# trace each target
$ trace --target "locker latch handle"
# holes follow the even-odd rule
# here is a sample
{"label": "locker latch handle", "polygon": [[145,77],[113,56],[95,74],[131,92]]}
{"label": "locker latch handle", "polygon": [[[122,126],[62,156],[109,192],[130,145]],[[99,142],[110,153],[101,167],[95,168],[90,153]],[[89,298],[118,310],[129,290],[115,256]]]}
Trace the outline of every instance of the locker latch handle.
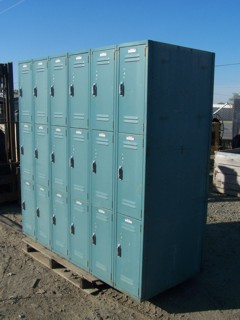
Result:
{"label": "locker latch handle", "polygon": [[37,207],[36,212],[37,217],[40,217],[40,209],[38,208]]}
{"label": "locker latch handle", "polygon": [[37,160],[38,158],[38,149],[35,149],[34,151],[34,155]]}
{"label": "locker latch handle", "polygon": [[33,93],[34,97],[37,97],[37,87],[35,86],[33,90]]}
{"label": "locker latch handle", "polygon": [[53,98],[54,94],[54,85],[51,85],[50,90],[50,94]]}
{"label": "locker latch handle", "polygon": [[92,94],[93,96],[97,96],[97,85],[95,82],[92,86]]}
{"label": "locker latch handle", "polygon": [[95,245],[96,245],[96,235],[94,232],[92,235],[92,244]]}
{"label": "locker latch handle", "polygon": [[23,91],[21,87],[19,90],[19,96],[22,97],[23,95]]}
{"label": "locker latch handle", "polygon": [[69,88],[69,92],[70,96],[72,96],[73,98],[74,94],[74,86],[72,83]]}
{"label": "locker latch handle", "polygon": [[51,162],[54,163],[55,163],[55,155],[53,151],[51,154]]}
{"label": "locker latch handle", "polygon": [[120,96],[124,96],[125,91],[124,93],[125,90],[124,89],[124,84],[122,81],[119,85],[119,94]]}
{"label": "locker latch handle", "polygon": [[117,256],[121,257],[122,253],[121,246],[119,243],[117,246]]}
{"label": "locker latch handle", "polygon": [[75,228],[73,222],[70,226],[70,230],[71,234],[74,234],[75,232]]}
{"label": "locker latch handle", "polygon": [[96,161],[93,161],[92,164],[92,172],[96,174],[97,170],[97,166]]}
{"label": "locker latch handle", "polygon": [[121,180],[123,180],[123,169],[121,165],[118,169],[118,178]]}
{"label": "locker latch handle", "polygon": [[25,200],[24,202],[23,200],[22,205],[22,209],[25,210],[26,210]]}
{"label": "locker latch handle", "polygon": [[52,217],[52,222],[55,226],[56,224],[56,216],[54,214]]}
{"label": "locker latch handle", "polygon": [[23,156],[24,154],[24,148],[21,144],[20,151]]}
{"label": "locker latch handle", "polygon": [[74,168],[74,158],[72,155],[70,158],[70,167],[73,168]]}

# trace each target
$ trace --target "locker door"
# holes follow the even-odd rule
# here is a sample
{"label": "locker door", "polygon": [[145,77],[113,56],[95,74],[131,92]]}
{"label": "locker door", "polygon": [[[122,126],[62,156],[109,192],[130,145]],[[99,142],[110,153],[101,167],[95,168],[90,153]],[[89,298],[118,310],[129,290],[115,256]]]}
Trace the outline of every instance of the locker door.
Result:
{"label": "locker door", "polygon": [[33,94],[34,98],[35,116],[35,123],[40,124],[47,124],[48,122],[48,99],[49,95],[48,86],[48,62],[47,58],[42,60],[36,61],[33,64]]}
{"label": "locker door", "polygon": [[93,275],[94,275],[107,283],[112,284],[112,212],[92,207],[92,237],[91,241],[92,241],[91,261],[92,271]]}
{"label": "locker door", "polygon": [[64,127],[53,127],[51,128],[52,132],[52,148],[50,156],[51,161],[52,165],[52,187],[53,189],[65,192],[67,191],[68,168],[67,165],[67,129]]}
{"label": "locker door", "polygon": [[50,170],[50,163],[49,154],[50,150],[49,145],[49,139],[48,126],[44,125],[36,125],[35,128],[35,148],[34,152],[35,162],[35,180],[37,184],[44,186],[49,186]]}
{"label": "locker door", "polygon": [[119,214],[117,224],[117,230],[116,267],[116,277],[115,282],[116,288],[121,290],[135,297],[139,297],[140,279],[139,275],[141,263],[140,250],[141,242],[140,235],[141,225],[139,221]]}
{"label": "locker door", "polygon": [[52,202],[53,200],[52,209],[53,214],[52,217],[52,247],[53,251],[60,254],[61,255],[66,257],[68,252],[68,217],[68,212],[67,199],[64,193],[53,191],[52,196]]}
{"label": "locker door", "polygon": [[73,263],[86,270],[88,270],[89,266],[89,217],[88,206],[84,204],[79,200],[71,200],[71,210],[70,233],[70,258]]}
{"label": "locker door", "polygon": [[69,95],[70,95],[69,99],[70,119],[69,118],[70,123],[70,127],[83,128],[88,128],[88,119],[89,97],[89,53],[81,53],[74,55],[70,56],[69,61]]}
{"label": "locker door", "polygon": [[32,181],[34,177],[33,172],[34,172],[33,163],[34,155],[33,146],[34,140],[33,127],[31,124],[27,123],[24,123],[20,124],[20,154],[21,172],[21,176],[25,179],[29,181]]}
{"label": "locker door", "polygon": [[91,98],[92,96],[91,103],[92,125],[92,129],[112,131],[113,129],[113,114],[114,110],[115,78],[115,49],[107,49],[100,51],[94,51],[92,54],[92,76],[91,81],[92,91]]}
{"label": "locker door", "polygon": [[113,172],[113,134],[110,132],[103,132],[93,131],[92,134],[92,170],[92,204],[95,206],[104,207],[102,208],[112,209]]}
{"label": "locker door", "polygon": [[33,182],[22,178],[21,185],[22,208],[22,220],[23,232],[27,235],[33,238],[35,238],[35,203],[34,186]]}
{"label": "locker door", "polygon": [[118,147],[118,189],[117,194],[118,198],[117,201],[117,211],[123,214],[136,218],[140,219],[141,215],[143,192],[143,155],[144,157],[143,148],[143,136],[139,135],[135,135],[119,134]]}
{"label": "locker door", "polygon": [[145,45],[140,46],[128,47],[121,47],[120,49],[119,82],[119,132],[139,133],[143,133],[144,129],[145,99],[145,95],[146,85],[145,80],[146,66]]}
{"label": "locker door", "polygon": [[49,247],[50,243],[50,213],[51,215],[50,208],[50,204],[49,189],[45,186],[36,185],[36,206],[35,210],[36,218],[36,238],[39,242],[45,246]]}
{"label": "locker door", "polygon": [[64,56],[59,57],[51,58],[50,63],[50,90],[51,112],[51,125],[63,126],[67,126],[67,114],[68,92],[68,83],[67,62],[67,58],[68,57]]}
{"label": "locker door", "polygon": [[70,156],[69,160],[70,170],[70,179],[71,183],[70,185],[71,191],[71,195],[72,199],[79,199],[84,201],[88,201],[88,162],[89,164],[88,157],[88,131],[84,129],[78,129],[70,128]]}
{"label": "locker door", "polygon": [[19,66],[19,102],[20,118],[20,122],[31,122],[33,118],[33,110],[32,99],[33,95],[32,86],[32,64],[31,62],[28,62],[24,63],[20,63]]}

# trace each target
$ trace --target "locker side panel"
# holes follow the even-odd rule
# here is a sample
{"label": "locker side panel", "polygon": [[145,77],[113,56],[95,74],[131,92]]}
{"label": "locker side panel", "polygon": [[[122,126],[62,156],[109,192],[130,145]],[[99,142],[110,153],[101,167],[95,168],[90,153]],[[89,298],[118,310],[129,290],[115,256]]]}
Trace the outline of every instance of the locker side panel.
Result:
{"label": "locker side panel", "polygon": [[32,62],[28,62],[24,63],[20,63],[19,66],[19,104],[20,118],[20,122],[25,122],[30,123],[33,119],[33,104],[32,77]]}
{"label": "locker side panel", "polygon": [[70,127],[83,128],[88,128],[88,120],[89,98],[89,53],[81,53],[74,55],[70,56],[69,61],[69,123]]}
{"label": "locker side panel", "polygon": [[53,214],[51,218],[52,220],[52,247],[53,251],[63,256],[67,257],[68,251],[68,210],[67,199],[66,194],[57,191],[53,191],[52,194],[52,210]]}
{"label": "locker side panel", "polygon": [[68,93],[68,77],[67,58],[65,55],[60,57],[55,57],[50,59],[50,89],[51,121],[51,125],[60,126],[67,126],[67,115]]}
{"label": "locker side panel", "polygon": [[118,119],[119,123],[119,132],[137,133],[142,134],[144,130],[145,105],[146,75],[146,45],[138,45],[140,46],[124,47],[120,47],[119,52],[119,80],[118,84],[119,88],[119,109],[118,107],[119,113]]}
{"label": "locker side panel", "polygon": [[34,142],[34,136],[33,127],[31,124],[27,123],[21,123],[20,126],[20,160],[21,176],[25,179],[31,182],[34,178],[34,150],[33,146]]}
{"label": "locker side panel", "polygon": [[36,239],[37,239],[39,243],[43,244],[45,246],[49,247],[50,243],[50,221],[51,223],[50,216],[51,213],[50,208],[50,199],[49,188],[45,186],[36,185],[35,190],[36,188],[36,210],[35,208],[36,216]]}
{"label": "locker side panel", "polygon": [[30,181],[22,178],[21,185],[22,208],[22,219],[23,233],[31,237],[31,238],[35,238],[35,231],[36,227],[35,222],[35,201],[34,186],[33,181]]}
{"label": "locker side panel", "polygon": [[89,213],[88,206],[79,200],[71,200],[71,210],[70,233],[70,260],[77,265],[85,270],[89,270]]}
{"label": "locker side panel", "polygon": [[41,185],[46,187],[49,186],[50,172],[50,151],[49,132],[49,128],[47,125],[37,124],[35,127],[35,147],[34,151],[35,163],[35,178],[36,184]]}
{"label": "locker side panel", "polygon": [[48,122],[48,100],[49,96],[48,85],[48,60],[46,59],[41,59],[43,60],[34,61],[33,64],[33,91],[35,115],[35,123],[40,124],[47,124]]}
{"label": "locker side panel", "polygon": [[71,198],[74,199],[78,199],[87,202],[88,200],[88,176],[89,172],[88,170],[89,166],[88,157],[88,150],[89,146],[88,141],[88,130],[70,128],[70,151],[69,158],[70,174],[70,178],[71,184],[70,182]]}
{"label": "locker side panel", "polygon": [[112,205],[113,179],[113,132],[106,132],[92,131],[92,162],[91,166],[92,174],[91,173],[92,181],[92,204],[95,206],[104,207],[102,208],[112,209]]}
{"label": "locker side panel", "polygon": [[116,251],[117,255],[116,260],[116,272],[115,270],[116,277],[115,282],[116,288],[121,290],[135,297],[139,298],[141,284],[139,275],[141,266],[141,258],[140,254],[141,248],[141,240],[140,235],[141,225],[140,221],[118,214],[117,221],[117,246]]}
{"label": "locker side panel", "polygon": [[91,83],[92,89],[91,100],[91,106],[92,128],[98,130],[104,130],[109,131],[113,130],[113,123],[114,105],[115,97],[114,99],[115,89],[115,49],[105,49],[107,50],[93,51],[92,56],[92,76]]}
{"label": "locker side panel", "polygon": [[91,250],[91,260],[92,274],[99,278],[107,283],[112,284],[112,212],[101,209],[95,208],[93,206],[92,211],[92,240],[91,238],[92,243]]}
{"label": "locker side panel", "polygon": [[143,159],[144,155],[143,142],[143,136],[139,135],[125,134],[119,134],[118,139],[118,169],[117,192],[117,211],[128,216],[139,219],[141,218],[143,190]]}
{"label": "locker side panel", "polygon": [[67,190],[68,170],[67,159],[67,129],[64,127],[51,127],[51,134],[52,132],[51,139],[52,141],[50,158],[52,166],[52,188],[59,191],[66,192]]}

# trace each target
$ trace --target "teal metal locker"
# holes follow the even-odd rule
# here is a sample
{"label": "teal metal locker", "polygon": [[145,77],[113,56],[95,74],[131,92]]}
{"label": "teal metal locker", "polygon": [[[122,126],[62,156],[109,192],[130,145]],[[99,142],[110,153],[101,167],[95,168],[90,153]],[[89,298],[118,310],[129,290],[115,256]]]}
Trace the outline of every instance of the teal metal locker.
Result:
{"label": "teal metal locker", "polygon": [[144,148],[144,138],[142,135],[124,134],[118,134],[118,164],[116,176],[118,177],[117,182],[117,212],[124,214],[131,217],[141,219],[142,213],[142,199],[144,190],[143,181],[143,170]]}
{"label": "teal metal locker", "polygon": [[89,248],[90,240],[89,231],[90,233],[89,224],[89,207],[84,203],[80,200],[71,200],[71,215],[69,233],[70,231],[69,254],[70,260],[77,265],[85,270],[89,270]]}
{"label": "teal metal locker", "polygon": [[146,94],[147,82],[146,73],[147,63],[146,65],[148,51],[146,45],[134,45],[119,48],[119,70],[118,91],[119,101],[118,112],[119,132],[137,133],[142,134],[144,130],[145,107],[146,103]]}
{"label": "teal metal locker", "polygon": [[74,54],[69,56],[69,126],[79,128],[88,128],[89,106],[89,102],[90,98],[89,93],[90,92],[89,85],[89,52],[84,52],[82,53]]}
{"label": "teal metal locker", "polygon": [[50,149],[49,130],[50,128],[46,125],[40,124],[36,124],[35,127],[35,146],[34,150],[35,166],[35,180],[36,184],[47,187],[51,186],[50,185],[50,156],[49,158]]}
{"label": "teal metal locker", "polygon": [[69,164],[70,188],[71,198],[76,199],[87,202],[88,200],[88,186],[89,164],[89,160],[88,153],[89,145],[88,130],[82,129],[70,128],[69,131],[70,139]]}
{"label": "teal metal locker", "polygon": [[52,250],[62,256],[67,257],[68,255],[68,241],[69,227],[68,229],[69,223],[68,210],[67,195],[64,193],[59,191],[53,190],[52,193],[52,214],[51,219],[52,229],[51,227],[52,233]]}
{"label": "teal metal locker", "polygon": [[98,208],[92,207],[92,226],[91,231],[92,229],[91,241],[92,245],[91,246],[91,269],[93,274],[109,284],[112,284],[112,243],[113,217],[112,212],[107,210]]}
{"label": "teal metal locker", "polygon": [[142,248],[141,247],[142,243],[141,234],[141,222],[137,220],[130,217],[124,216],[118,213],[117,220],[117,237],[116,254],[115,287],[133,296],[138,297],[140,296],[140,278],[142,262],[141,253]]}
{"label": "teal metal locker", "polygon": [[24,177],[21,177],[21,191],[22,211],[22,221],[23,231],[24,233],[32,238],[35,238],[35,232],[36,228],[35,219],[35,200],[34,185],[33,181],[25,179]]}
{"label": "teal metal locker", "polygon": [[36,223],[36,240],[43,245],[47,247],[51,246],[50,245],[50,236],[51,216],[50,195],[50,191],[48,187],[47,186],[35,185],[36,203],[35,209]]}
{"label": "teal metal locker", "polygon": [[34,180],[34,147],[33,149],[34,143],[34,138],[33,125],[29,123],[20,123],[20,163],[21,175],[25,180],[32,181]]}
{"label": "teal metal locker", "polygon": [[19,64],[19,102],[20,122],[26,122],[30,123],[33,120],[34,110],[32,106],[33,95],[32,86],[32,63],[31,61],[27,61]]}
{"label": "teal metal locker", "polygon": [[113,141],[113,132],[92,131],[92,152],[91,175],[91,184],[92,202],[93,206],[100,207],[112,210],[113,204]]}
{"label": "teal metal locker", "polygon": [[61,56],[57,57],[52,57],[50,60],[50,99],[51,121],[51,125],[60,126],[67,126],[68,97],[68,61],[67,56]]}
{"label": "teal metal locker", "polygon": [[48,123],[49,115],[49,109],[48,105],[49,101],[49,96],[48,73],[48,59],[44,59],[40,60],[37,60],[33,62],[33,95],[35,114],[35,123],[40,124],[46,124]]}
{"label": "teal metal locker", "polygon": [[50,159],[52,166],[51,170],[51,174],[52,188],[59,191],[67,192],[68,178],[68,167],[67,144],[67,127],[51,126],[51,148]]}
{"label": "teal metal locker", "polygon": [[92,51],[91,72],[91,129],[101,130],[112,131],[114,127],[114,118],[115,94],[115,48],[107,48]]}

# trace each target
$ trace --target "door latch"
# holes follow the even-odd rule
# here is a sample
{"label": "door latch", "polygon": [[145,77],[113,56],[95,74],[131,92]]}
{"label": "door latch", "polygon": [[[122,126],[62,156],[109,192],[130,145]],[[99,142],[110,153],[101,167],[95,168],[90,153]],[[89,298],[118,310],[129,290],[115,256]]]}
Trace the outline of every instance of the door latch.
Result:
{"label": "door latch", "polygon": [[74,234],[75,232],[75,228],[73,222],[70,226],[70,230],[71,234]]}
{"label": "door latch", "polygon": [[93,96],[97,96],[97,85],[95,82],[92,86],[92,94]]}
{"label": "door latch", "polygon": [[54,85],[51,85],[50,90],[50,94],[53,98],[54,94]]}
{"label": "door latch", "polygon": [[38,208],[37,207],[36,212],[37,217],[40,217],[40,209]]}
{"label": "door latch", "polygon": [[70,96],[72,96],[73,98],[74,94],[74,86],[72,83],[69,88],[69,92]]}
{"label": "door latch", "polygon": [[92,172],[96,174],[97,168],[97,166],[96,161],[93,161],[92,164]]}
{"label": "door latch", "polygon": [[54,214],[52,217],[52,222],[55,226],[56,224],[56,216]]}
{"label": "door latch", "polygon": [[92,235],[92,244],[95,245],[96,245],[96,235],[94,232]]}
{"label": "door latch", "polygon": [[25,200],[24,202],[23,200],[22,205],[22,209],[25,210],[26,210]]}
{"label": "door latch", "polygon": [[36,97],[37,97],[37,87],[35,86],[33,90],[33,96]]}
{"label": "door latch", "polygon": [[121,246],[119,243],[117,246],[117,256],[121,257],[122,253]]}
{"label": "door latch", "polygon": [[121,165],[118,169],[118,178],[121,180],[123,180],[123,169]]}
{"label": "door latch", "polygon": [[24,148],[21,144],[20,150],[22,155],[24,155]]}
{"label": "door latch", "polygon": [[35,149],[34,151],[34,155],[37,160],[38,158],[38,149]]}
{"label": "door latch", "polygon": [[19,96],[22,97],[23,95],[23,91],[21,87],[19,90]]}
{"label": "door latch", "polygon": [[51,162],[54,163],[55,163],[55,155],[53,151],[51,154]]}
{"label": "door latch", "polygon": [[124,84],[122,81],[119,85],[119,94],[120,96],[124,96],[125,91],[124,88]]}
{"label": "door latch", "polygon": [[70,158],[70,167],[73,168],[74,168],[74,158],[72,155]]}

